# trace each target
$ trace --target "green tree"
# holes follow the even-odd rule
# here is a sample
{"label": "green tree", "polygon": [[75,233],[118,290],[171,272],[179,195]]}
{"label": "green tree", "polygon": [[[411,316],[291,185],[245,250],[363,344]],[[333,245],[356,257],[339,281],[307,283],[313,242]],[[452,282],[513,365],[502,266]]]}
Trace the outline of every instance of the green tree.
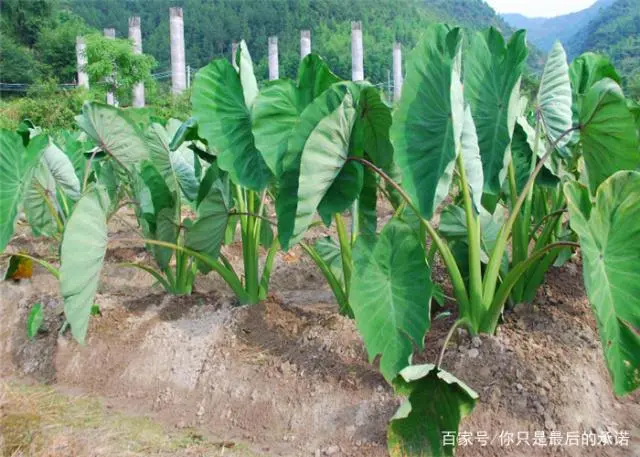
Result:
{"label": "green tree", "polygon": [[124,39],[110,39],[96,33],[86,37],[88,63],[86,69],[92,85],[100,85],[106,89],[113,91],[121,99],[129,97],[132,85],[138,82],[151,82],[151,70],[155,65],[155,60],[152,56],[144,54],[134,54],[131,41]]}
{"label": "green tree", "polygon": [[70,83],[76,81],[77,73],[75,44],[76,46],[76,36],[88,33],[90,29],[80,17],[68,11],[59,11],[56,22],[40,30],[39,35],[34,47],[42,68],[42,73],[46,76],[55,78],[61,82]]}
{"label": "green tree", "polygon": [[31,83],[36,80],[39,76],[37,61],[30,49],[17,43],[10,37],[4,36],[0,41],[0,81],[6,83]]}
{"label": "green tree", "polygon": [[36,42],[38,38],[40,30],[48,25],[52,22],[52,15],[58,3],[53,0],[3,0],[0,4],[0,15],[2,18],[2,29],[4,33],[8,33],[14,37],[18,42],[31,48]]}

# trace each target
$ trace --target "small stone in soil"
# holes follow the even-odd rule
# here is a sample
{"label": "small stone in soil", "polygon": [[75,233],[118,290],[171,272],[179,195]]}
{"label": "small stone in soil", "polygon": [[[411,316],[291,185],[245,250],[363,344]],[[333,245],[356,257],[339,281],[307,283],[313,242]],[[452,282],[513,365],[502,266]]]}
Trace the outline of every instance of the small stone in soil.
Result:
{"label": "small stone in soil", "polygon": [[521,410],[525,410],[527,407],[527,399],[525,398],[520,398],[518,399],[517,399],[515,404],[517,408]]}
{"label": "small stone in soil", "polygon": [[329,456],[335,455],[340,452],[340,449],[338,445],[332,445],[324,449],[323,454]]}
{"label": "small stone in soil", "polygon": [[477,358],[479,354],[479,353],[478,349],[474,348],[473,348],[469,350],[467,354],[469,357],[470,358]]}
{"label": "small stone in soil", "polygon": [[482,341],[480,337],[474,336],[471,341],[473,347],[477,348],[481,346],[482,345]]}

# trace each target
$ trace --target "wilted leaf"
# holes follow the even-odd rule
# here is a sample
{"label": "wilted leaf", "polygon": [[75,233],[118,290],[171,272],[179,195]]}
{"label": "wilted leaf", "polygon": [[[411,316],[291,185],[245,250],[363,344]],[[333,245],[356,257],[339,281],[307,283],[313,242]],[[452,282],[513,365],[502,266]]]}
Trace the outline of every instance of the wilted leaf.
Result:
{"label": "wilted leaf", "polygon": [[472,411],[479,395],[451,374],[430,364],[410,366],[401,371],[393,383],[397,392],[408,397],[398,410],[389,425],[387,434],[390,457],[402,457],[453,456],[458,433],[459,422]]}

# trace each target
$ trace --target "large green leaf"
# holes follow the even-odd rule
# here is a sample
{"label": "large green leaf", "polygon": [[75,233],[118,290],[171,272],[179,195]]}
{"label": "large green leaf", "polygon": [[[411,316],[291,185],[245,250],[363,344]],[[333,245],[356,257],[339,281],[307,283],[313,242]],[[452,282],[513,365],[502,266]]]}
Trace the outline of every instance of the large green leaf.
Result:
{"label": "large green leaf", "polygon": [[[535,142],[535,133],[524,117],[520,117],[516,123],[513,134],[511,149],[511,156],[515,171],[516,190],[520,195],[529,178],[532,170],[531,163],[533,156],[533,149]],[[560,163],[560,159],[553,156],[546,160],[541,171],[536,178],[536,183],[541,185],[554,186],[558,184],[559,180],[557,176],[563,174],[563,170]],[[538,141],[537,158],[545,154],[543,141]],[[506,189],[510,192],[509,188]]]}
{"label": "large green leaf", "polygon": [[42,128],[36,125],[29,119],[23,119],[19,124],[15,131],[17,133],[23,138],[23,143],[25,147],[29,144],[30,139],[42,133]]}
{"label": "large green leaf", "polygon": [[370,168],[365,168],[364,171],[362,190],[358,198],[357,204],[358,227],[361,234],[372,236],[376,234],[377,226],[377,192],[378,188],[377,181],[377,175]]}
{"label": "large green leaf", "polygon": [[[180,216],[177,211],[177,205],[179,194],[168,187],[162,175],[150,161],[146,161],[141,164],[140,176],[144,185],[145,194],[140,193],[138,200],[142,202],[140,206],[143,212],[143,216],[147,224],[142,225],[145,236],[153,239],[170,243],[175,243],[177,239]],[[173,255],[173,249],[157,246],[153,246],[149,248],[154,254],[155,258],[161,268],[167,268]],[[151,208],[145,197],[147,195],[151,200]]]}
{"label": "large green leaf", "polygon": [[[195,175],[195,168],[193,164],[193,153],[184,144],[175,151],[170,149],[170,142],[173,134],[160,124],[154,123],[147,129],[146,136],[152,162],[156,168],[165,179],[171,189],[176,192],[181,191],[188,200],[192,201],[196,199],[199,183]],[[177,130],[179,126],[171,122],[172,130]],[[191,164],[186,158],[190,156]]]}
{"label": "large green leaf", "polygon": [[631,99],[627,99],[627,105],[629,109],[633,116],[636,126],[636,128],[640,130],[640,103],[636,101]]}
{"label": "large green leaf", "polygon": [[[247,105],[240,76],[227,60],[221,59],[212,62],[198,72],[194,81],[192,97],[193,114],[198,124],[199,133],[208,143],[209,147],[218,153],[218,167],[228,172],[234,182],[255,191],[260,191],[265,188],[271,175],[268,167],[256,146],[251,127],[250,109]],[[254,89],[247,87],[249,93]]]}
{"label": "large green leaf", "polygon": [[58,230],[55,215],[59,211],[58,204],[58,187],[63,190],[67,197],[77,200],[80,196],[80,182],[75,172],[73,164],[69,158],[54,142],[50,140],[43,153],[40,163],[33,173],[32,181],[24,196],[24,210],[34,235],[53,236]]}
{"label": "large green leaf", "polygon": [[520,94],[520,84],[528,53],[525,39],[526,33],[522,30],[514,33],[507,45],[499,31],[492,27],[486,31],[472,34],[464,54],[465,71],[464,76],[464,91],[466,100],[470,103],[477,132],[484,173],[484,191],[491,194],[499,194],[506,174],[505,170],[510,158],[508,153],[519,104]]}
{"label": "large green leaf", "polygon": [[602,183],[596,193],[595,204],[592,208],[587,189],[576,182],[567,183],[564,188],[567,198],[571,226],[579,236],[583,261],[583,273],[586,291],[595,314],[602,346],[616,394],[621,395],[631,392],[640,385],[640,271],[638,264],[640,255],[640,173],[633,171],[620,171]]}
{"label": "large green leaf", "polygon": [[404,457],[453,456],[458,433],[459,422],[472,411],[479,395],[451,374],[430,364],[413,365],[403,369],[393,383],[398,393],[406,395],[407,399],[400,407],[388,426],[388,449],[391,457]]}
{"label": "large green leaf", "polygon": [[293,80],[276,80],[265,87],[259,94],[255,101],[252,113],[252,125],[256,147],[262,152],[265,162],[273,174],[277,176],[281,173],[281,163],[282,157],[286,151],[288,139],[298,120],[299,116],[306,106],[301,104],[298,96],[299,89]]}
{"label": "large green leaf", "polygon": [[330,209],[329,213],[338,212],[355,200],[362,186],[362,170],[359,164],[347,164],[350,136],[357,114],[352,94],[347,92],[340,106],[330,114],[319,121],[309,135],[301,155],[300,170],[298,185],[298,200],[293,231],[294,239],[300,238],[311,223],[315,212],[323,200]]}
{"label": "large green leaf", "polygon": [[[197,219],[186,231],[185,245],[190,249],[205,254],[214,259],[218,258],[225,233],[229,216],[229,209],[224,197],[224,190],[215,167],[208,167],[199,190],[197,202]],[[204,273],[210,271],[210,266],[198,261],[198,266]]]}
{"label": "large green leaf", "polygon": [[61,249],[60,290],[64,300],[64,310],[66,318],[70,325],[73,336],[78,342],[83,343],[87,332],[89,318],[97,289],[107,247],[107,223],[105,209],[108,205],[106,194],[98,188],[94,188],[85,193],[77,204],[66,226]]}
{"label": "large green leaf", "polygon": [[19,206],[22,201],[26,190],[31,184],[33,171],[39,163],[44,150],[49,140],[46,136],[38,136],[32,139],[25,149],[21,135],[10,131],[1,129],[0,137],[0,212],[2,216],[0,224],[0,253],[4,250],[13,234]]}
{"label": "large green leaf", "polygon": [[349,148],[351,129],[355,121],[356,113],[353,97],[348,85],[342,84],[333,86],[318,97],[305,109],[289,139],[287,149],[282,161],[283,172],[280,178],[276,207],[278,215],[278,228],[280,242],[285,251],[291,245],[298,241],[308,226],[318,206],[345,164]]}
{"label": "large green leaf", "polygon": [[318,205],[317,212],[324,221],[330,221],[332,216],[337,213],[341,213],[351,207],[353,203],[361,193],[363,187],[364,177],[363,166],[359,163],[351,161],[345,163],[331,184]]}
{"label": "large green leaf", "polygon": [[331,237],[327,236],[317,240],[314,246],[318,254],[327,265],[332,273],[340,284],[343,284],[344,280],[341,251],[339,246]]}
{"label": "large green leaf", "polygon": [[573,61],[569,67],[569,75],[573,91],[575,95],[584,95],[597,82],[605,78],[609,78],[620,84],[621,80],[612,63],[604,56],[589,52],[587,52],[575,59]]}
{"label": "large green leaf", "polygon": [[272,172],[277,176],[281,174],[281,160],[286,151],[288,140],[303,110],[318,96],[333,84],[341,80],[329,70],[326,63],[318,55],[310,54],[302,60],[299,67],[297,85],[294,81],[286,80],[278,80],[271,83],[261,90],[254,103],[252,112],[253,132],[255,136],[256,147],[261,151],[267,164]]}
{"label": "large green leaf", "polygon": [[[451,242],[460,242],[462,245],[458,247],[460,253],[464,253],[464,257],[468,257],[467,231],[467,224],[465,210],[459,206],[449,205],[442,210],[440,219],[439,230],[443,237]],[[487,263],[492,252],[500,230],[505,221],[504,207],[498,206],[493,213],[489,213],[484,207],[480,207],[479,217],[481,228],[481,236],[480,240],[481,246],[481,262]]]}
{"label": "large green leaf", "polygon": [[566,135],[561,139],[563,133],[572,127],[572,93],[566,54],[560,42],[556,41],[553,46],[547,58],[536,101],[538,114],[543,124],[544,129],[549,140],[553,142],[558,141],[557,147],[561,148],[570,141],[571,135]]}
{"label": "large green leaf", "polygon": [[125,112],[112,106],[94,102],[86,102],[83,106],[81,115],[76,116],[76,122],[95,142],[100,149],[111,156],[118,162],[126,168],[130,168],[131,166],[149,158],[149,153],[141,131]]}
{"label": "large green leaf", "polygon": [[74,165],[66,154],[52,141],[50,141],[43,154],[42,160],[48,169],[58,186],[62,188],[67,196],[75,200],[80,197],[80,182],[78,177],[75,172]]}
{"label": "large green leaf", "polygon": [[464,109],[459,70],[459,53],[460,31],[443,25],[436,25],[428,28],[424,37],[412,52],[407,62],[402,94],[391,129],[391,136],[396,160],[402,172],[404,186],[417,204],[422,216],[428,219],[432,216],[437,206],[448,193],[463,124]]}
{"label": "large green leaf", "polygon": [[355,269],[353,273],[349,301],[355,316],[356,324],[363,338],[371,362],[380,354],[380,369],[383,375],[389,382],[394,379],[398,372],[408,365],[414,346],[420,349],[424,348],[424,336],[430,325],[430,300],[433,287],[430,278],[430,270],[425,260],[424,249],[411,228],[405,223],[397,219],[392,219],[384,228],[377,240],[362,236],[357,239],[353,252]]}
{"label": "large green leaf", "polygon": [[579,115],[581,132],[582,149],[591,192],[594,193],[602,182],[617,171],[636,169],[640,164],[640,150],[638,144],[638,133],[633,116],[628,107],[621,89],[614,81],[605,78],[595,84],[584,97]]}
{"label": "large green leaf", "polygon": [[80,131],[75,131],[71,132],[66,130],[60,130],[58,138],[62,149],[64,153],[70,160],[74,168],[77,177],[80,179],[84,178],[86,164],[87,160],[84,154],[89,150],[91,150],[94,146],[93,142],[89,140],[84,132]]}
{"label": "large green leaf", "polygon": [[461,139],[460,144],[460,152],[470,192],[475,209],[479,212],[482,205],[481,201],[484,187],[483,166],[476,130],[472,116],[471,109],[467,106],[465,113]]}
{"label": "large green leaf", "polygon": [[93,166],[97,176],[97,183],[105,189],[110,201],[110,206],[108,210],[107,217],[109,220],[110,215],[119,209],[119,204],[124,190],[122,174],[118,172],[118,168],[111,159],[110,160],[102,161],[98,164],[94,163]]}
{"label": "large green leaf", "polygon": [[389,138],[389,134],[392,123],[391,109],[386,104],[382,98],[379,90],[372,86],[366,86],[360,91],[359,102],[359,120],[363,125],[363,131],[364,141],[363,145],[365,154],[379,167],[385,170],[389,170],[393,162],[393,147]]}
{"label": "large green leaf", "polygon": [[245,41],[241,40],[239,47],[239,51],[238,53],[239,65],[238,72],[242,88],[246,107],[250,110],[252,109],[254,102],[258,94],[258,85],[254,73],[252,60]]}
{"label": "large green leaf", "polygon": [[56,205],[56,183],[52,175],[42,159],[40,163],[36,168],[31,179],[31,184],[25,193],[23,204],[24,211],[32,231],[35,236],[51,236],[57,233],[58,229],[54,213],[57,212]]}

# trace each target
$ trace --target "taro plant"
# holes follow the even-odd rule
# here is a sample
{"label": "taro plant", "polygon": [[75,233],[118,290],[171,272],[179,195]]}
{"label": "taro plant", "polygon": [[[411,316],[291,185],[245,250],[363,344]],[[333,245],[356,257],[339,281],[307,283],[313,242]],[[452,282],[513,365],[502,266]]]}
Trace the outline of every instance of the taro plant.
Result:
{"label": "taro plant", "polygon": [[[283,248],[287,249],[299,243],[323,273],[335,296],[342,314],[352,315],[348,300],[353,265],[352,247],[359,234],[375,232],[377,220],[376,211],[377,177],[354,161],[343,166],[347,157],[366,157],[386,169],[391,164],[392,150],[388,133],[391,122],[390,108],[384,103],[378,91],[366,83],[357,84],[341,81],[318,55],[311,54],[301,61],[297,81],[282,79],[268,84],[256,97],[252,114],[252,130],[256,145],[262,151],[266,164],[276,179],[273,191],[278,219],[278,238]],[[329,226],[334,220],[338,238],[324,237],[311,244],[301,239],[308,228],[323,222]],[[320,175],[315,165],[320,162],[332,168]],[[351,213],[351,224],[348,224],[343,214],[348,209]],[[316,214],[320,217],[320,221],[313,221]]]}
{"label": "taro plant", "polygon": [[[207,144],[211,154],[215,157],[216,166],[227,175],[233,204],[233,211],[237,217],[232,218],[230,232],[235,231],[235,225],[239,219],[242,245],[242,254],[244,267],[245,303],[254,304],[265,298],[268,292],[269,279],[278,245],[272,241],[270,222],[266,216],[268,207],[267,188],[272,175],[251,131],[252,113],[258,92],[258,88],[250,55],[243,40],[238,55],[238,61],[233,63],[223,59],[215,60],[198,72],[194,81],[192,97],[193,117],[197,125],[197,135]],[[270,248],[261,272],[260,266],[260,251],[261,241]]]}
{"label": "taro plant", "polygon": [[125,241],[141,242],[147,245],[158,267],[137,263],[127,263],[122,266],[141,268],[153,276],[170,294],[190,294],[198,271],[206,273],[213,270],[220,274],[242,303],[252,303],[248,282],[243,282],[220,251],[231,209],[231,199],[228,175],[219,169],[216,162],[202,164],[186,143],[174,142],[178,145],[172,149],[172,136],[182,134],[180,122],[169,120],[166,128],[156,123],[146,126],[135,123],[125,111],[105,105],[92,103],[84,106],[82,115],[78,117],[78,123],[97,145],[94,156],[103,155],[106,162],[112,164],[114,179],[123,183],[112,190],[100,182],[88,188],[71,217],[63,238],[60,275],[61,289],[65,302],[65,311],[74,336],[80,341],[84,340],[92,304],[97,288],[107,246],[107,217],[114,210],[113,198],[120,198],[120,192],[113,192],[117,188],[124,188],[135,211],[142,233],[142,238]]}
{"label": "taro plant", "polygon": [[[634,390],[640,381],[637,355],[640,344],[638,333],[637,275],[625,255],[638,228],[632,203],[640,198],[634,183],[638,173],[621,171],[635,169],[640,163],[637,126],[618,85],[606,77],[589,88],[581,101],[575,124],[568,64],[560,44],[555,45],[548,60],[535,104],[535,127],[530,128],[522,115],[519,87],[526,54],[524,32],[517,32],[507,44],[495,29],[470,36],[465,46],[460,29],[439,25],[430,27],[410,56],[402,96],[394,115],[391,134],[395,160],[401,170],[402,186],[365,157],[348,154],[349,109],[335,109],[331,133],[323,134],[335,144],[323,144],[323,154],[302,153],[300,169],[313,170],[314,181],[307,183],[300,178],[293,227],[308,227],[312,210],[340,175],[353,161],[376,173],[403,199],[404,213],[392,219],[378,235],[360,236],[355,243],[349,302],[371,360],[379,356],[382,375],[408,398],[389,425],[389,448],[392,455],[452,455],[453,447],[442,445],[440,430],[457,430],[459,420],[471,411],[478,395],[440,367],[446,343],[436,364],[411,366],[414,348],[422,349],[430,323],[430,302],[434,289],[421,232],[407,222],[407,210],[419,223],[447,269],[459,316],[449,334],[458,326],[465,326],[471,334],[495,332],[508,299],[525,274],[546,269],[547,255],[579,244],[549,236],[531,249],[528,241],[541,237],[538,227],[531,231],[534,212],[549,221],[549,230],[557,234],[557,224],[548,217],[556,209],[535,201],[534,185],[546,165],[551,173],[572,140],[571,154],[583,163],[589,187],[582,188],[570,175],[555,175],[568,183],[551,193],[560,208],[570,191],[569,215],[576,213],[570,206],[577,206],[586,222],[570,220],[584,250],[592,250],[584,267],[587,291],[598,321],[603,346],[616,393],[623,394]],[[456,240],[448,239],[429,221],[448,195],[461,205],[444,209],[458,221]],[[616,236],[624,250],[608,249],[612,218],[623,221]],[[515,131],[517,124],[527,146],[513,155]],[[495,204],[505,190],[507,208],[500,218]],[[454,252],[454,242],[465,241],[464,258]],[[340,106],[349,105],[351,92],[346,91]],[[599,279],[606,285],[602,291],[594,288]],[[521,171],[520,186],[516,176],[516,166]],[[448,229],[444,216],[440,229]],[[436,390],[446,401],[433,397]],[[524,167],[515,160],[526,159]],[[608,202],[619,200],[614,208]],[[595,193],[596,204],[589,203]]]}
{"label": "taro plant", "polygon": [[35,236],[50,236],[58,239],[71,212],[74,201],[78,199],[80,194],[80,181],[69,158],[57,144],[47,135],[38,134],[36,129],[32,129],[25,135],[4,130],[0,133],[3,145],[0,155],[2,163],[2,211],[8,217],[3,217],[2,230],[3,235],[0,239],[0,247],[3,251],[13,233],[19,209],[24,211],[25,217]]}
{"label": "taro plant", "polygon": [[[123,188],[134,204],[144,243],[148,246],[158,267],[141,264],[127,264],[149,272],[170,293],[189,294],[197,272],[217,271],[242,303],[255,304],[267,296],[269,279],[278,244],[272,240],[271,229],[265,216],[267,185],[271,175],[251,135],[250,110],[257,91],[257,85],[246,46],[242,43],[237,70],[225,60],[214,61],[197,73],[193,94],[194,118],[180,127],[169,121],[168,130],[156,122],[146,126],[144,119],[134,122],[130,115],[122,110],[99,104],[86,104],[77,120],[79,125],[97,145],[92,159],[104,156],[113,167],[115,179],[124,183]],[[82,342],[86,334],[91,304],[95,295],[107,246],[106,217],[118,196],[104,185],[97,185],[81,199],[81,210],[74,211],[62,243],[61,291],[65,299],[65,311],[75,337]],[[234,232],[236,219],[240,221],[244,267],[243,276],[238,275],[231,263],[219,250],[227,232]],[[264,266],[260,272],[260,245],[269,245]],[[196,214],[195,219],[184,215],[188,208],[181,205],[184,200]],[[89,260],[76,256],[80,252],[92,253]]]}
{"label": "taro plant", "polygon": [[[82,188],[81,182],[83,174],[87,175],[90,171],[80,166],[84,160],[82,151],[90,145],[75,139],[73,144],[63,144],[44,134],[29,121],[25,119],[14,133],[3,129],[0,133],[0,140],[2,144],[0,151],[0,168],[2,175],[2,186],[0,186],[0,209],[5,216],[0,224],[0,252],[4,251],[12,236],[19,216],[22,213],[34,236],[44,236],[60,241],[65,225],[73,210]],[[9,252],[2,255],[11,256],[5,279],[29,278],[32,261],[38,263],[57,276],[57,269],[45,260],[36,258],[25,252]],[[25,275],[24,267],[28,267],[29,274]]]}
{"label": "taro plant", "polygon": [[[300,63],[297,81],[283,79],[272,82],[258,91],[246,45],[241,43],[238,61],[231,64],[224,60],[215,61],[198,73],[194,84],[193,105],[198,134],[216,156],[216,164],[229,174],[236,210],[240,223],[247,284],[254,284],[251,292],[253,302],[264,297],[265,281],[258,282],[258,265],[255,253],[261,231],[266,225],[267,198],[274,200],[278,221],[278,241],[285,250],[299,242],[317,212],[327,225],[335,220],[339,240],[323,239],[314,244],[300,243],[326,277],[344,314],[351,314],[348,302],[352,263],[351,252],[353,242],[361,231],[375,230],[376,179],[374,173],[364,171],[360,164],[352,163],[342,170],[338,163],[349,155],[365,156],[365,149],[378,160],[390,162],[391,152],[388,131],[391,121],[390,109],[383,103],[378,92],[371,86],[343,82],[331,72],[324,61],[316,55],[309,55]],[[314,173],[315,162],[320,160],[334,161],[340,176],[319,176]],[[342,213],[351,207],[352,221],[350,232]],[[268,255],[264,271],[269,273],[273,260],[274,249]],[[344,120],[342,113],[349,115],[345,125],[337,125]],[[304,213],[304,218],[295,218],[297,211]],[[334,183],[328,187],[323,186],[328,182]],[[307,199],[298,199],[302,193]]]}

